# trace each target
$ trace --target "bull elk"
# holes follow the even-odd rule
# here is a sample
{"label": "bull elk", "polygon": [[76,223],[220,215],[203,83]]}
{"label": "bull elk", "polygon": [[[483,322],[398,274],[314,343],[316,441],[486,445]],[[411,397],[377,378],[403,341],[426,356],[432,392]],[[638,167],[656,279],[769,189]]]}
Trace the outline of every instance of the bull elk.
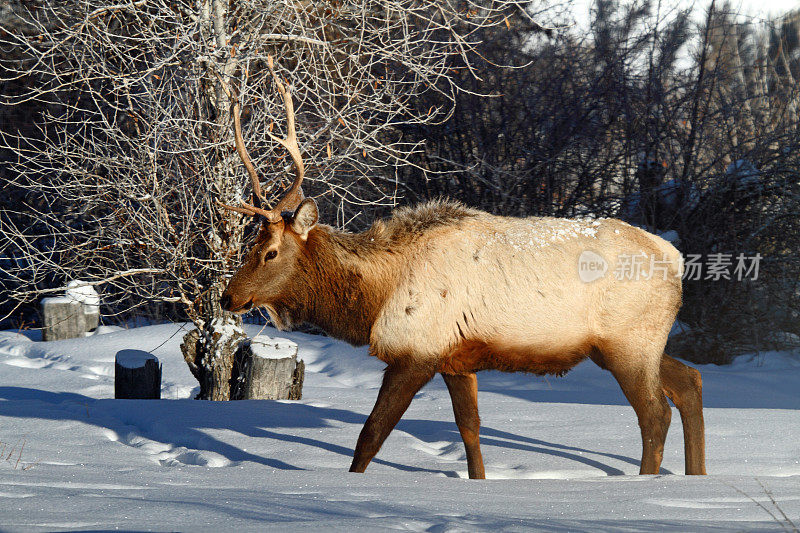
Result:
{"label": "bull elk", "polygon": [[[286,137],[269,136],[287,149],[294,163],[295,179],[288,194],[273,208],[265,210],[258,176],[243,142],[237,99],[232,97],[235,145],[253,184],[253,203],[222,207],[261,219],[260,231],[222,296],[222,306],[235,314],[263,306],[280,330],[307,321],[354,345],[369,345],[369,353],[387,364],[377,401],[359,436],[350,471],[363,472],[420,389],[440,372],[451,396],[455,420],[465,445],[470,479],[486,477],[480,448],[476,372],[488,369],[562,375],[587,357],[613,374],[638,417],[643,445],[640,474],[658,474],[672,412],[664,395],[672,399],[683,420],[686,474],[706,474],[701,374],[662,352],[681,302],[681,255],[668,241],[615,219],[584,221],[544,217],[516,218],[496,216],[449,201],[435,201],[413,208],[398,208],[390,219],[377,221],[364,233],[350,234],[319,223],[316,201],[302,196],[303,162],[295,131],[292,95],[269,66],[286,108]],[[658,257],[658,265],[644,263],[639,278],[610,275],[626,257]],[[578,272],[579,257],[587,253],[605,263],[607,270],[583,280]]]}

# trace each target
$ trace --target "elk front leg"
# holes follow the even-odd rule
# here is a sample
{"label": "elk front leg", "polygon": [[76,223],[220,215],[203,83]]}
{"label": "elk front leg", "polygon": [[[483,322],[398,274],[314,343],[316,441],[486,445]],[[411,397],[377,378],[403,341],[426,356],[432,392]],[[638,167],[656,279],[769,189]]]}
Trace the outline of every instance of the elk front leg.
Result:
{"label": "elk front leg", "polygon": [[464,443],[467,457],[469,479],[485,479],[485,473],[479,441],[480,422],[477,401],[477,378],[475,373],[464,375],[442,374],[449,391],[451,397],[455,419]]}
{"label": "elk front leg", "polygon": [[409,406],[414,396],[432,377],[434,373],[401,367],[389,367],[385,372],[382,385],[375,405],[361,432],[355,449],[353,461],[350,468],[350,472],[364,472],[369,463],[380,449],[383,443]]}

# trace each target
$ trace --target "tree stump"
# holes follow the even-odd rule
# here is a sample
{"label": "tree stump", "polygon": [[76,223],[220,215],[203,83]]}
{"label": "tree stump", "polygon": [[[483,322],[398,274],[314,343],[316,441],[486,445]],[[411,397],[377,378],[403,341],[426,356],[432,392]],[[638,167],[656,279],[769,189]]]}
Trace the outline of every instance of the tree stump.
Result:
{"label": "tree stump", "polygon": [[160,399],[161,385],[161,373],[162,369],[156,357],[149,353],[140,350],[126,349],[117,352],[115,360],[115,399]]}
{"label": "tree stump", "polygon": [[305,366],[303,360],[297,360],[293,375],[292,384],[289,391],[289,400],[298,400],[302,399],[302,390],[304,379],[304,374]]}
{"label": "tree stump", "polygon": [[286,399],[299,400],[302,395],[302,386],[304,378],[304,362],[297,360],[297,345],[285,339],[276,339],[265,336],[257,336],[250,340],[243,342],[237,353],[237,375],[235,399]]}
{"label": "tree stump", "polygon": [[44,326],[42,336],[43,341],[51,341],[82,337],[86,331],[86,323],[82,303],[65,296],[51,297],[42,299],[40,303]]}

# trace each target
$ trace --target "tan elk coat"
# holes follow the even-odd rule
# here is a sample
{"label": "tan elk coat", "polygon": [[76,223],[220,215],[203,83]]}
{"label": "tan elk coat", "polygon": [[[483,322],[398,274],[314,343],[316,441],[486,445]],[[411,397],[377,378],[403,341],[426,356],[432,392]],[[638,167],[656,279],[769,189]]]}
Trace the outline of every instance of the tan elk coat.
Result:
{"label": "tan elk coat", "polygon": [[437,372],[442,374],[451,396],[455,418],[466,448],[469,477],[485,477],[480,445],[476,371],[488,369],[562,374],[587,357],[613,374],[638,416],[643,445],[640,473],[658,474],[671,415],[666,395],[674,401],[683,422],[686,473],[705,474],[705,452],[700,373],[663,353],[667,337],[681,303],[682,256],[665,240],[615,219],[581,220],[500,217],[445,201],[396,210],[390,219],[375,222],[365,233],[350,234],[319,224],[316,202],[302,196],[304,165],[296,135],[291,91],[277,77],[270,57],[268,65],[287,109],[286,137],[269,136],[288,150],[294,164],[295,179],[285,196],[271,210],[264,209],[260,181],[242,139],[238,100],[221,77],[223,87],[232,99],[235,145],[252,182],[253,203],[222,207],[262,219],[261,232],[223,294],[222,307],[236,313],[263,305],[279,328],[306,321],[321,327],[333,336],[358,345],[369,344],[371,354],[388,363],[378,399],[358,439],[350,471],[363,472],[417,393]]}

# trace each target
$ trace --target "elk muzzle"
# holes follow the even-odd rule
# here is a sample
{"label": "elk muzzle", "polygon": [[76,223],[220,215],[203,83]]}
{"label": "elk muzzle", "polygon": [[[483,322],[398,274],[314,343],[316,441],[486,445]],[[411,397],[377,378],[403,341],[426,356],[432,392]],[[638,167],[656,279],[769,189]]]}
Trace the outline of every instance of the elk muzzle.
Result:
{"label": "elk muzzle", "polygon": [[226,290],[223,294],[220,301],[222,308],[227,311],[235,313],[240,313],[248,311],[253,307],[253,298],[251,297],[244,301],[234,298]]}

